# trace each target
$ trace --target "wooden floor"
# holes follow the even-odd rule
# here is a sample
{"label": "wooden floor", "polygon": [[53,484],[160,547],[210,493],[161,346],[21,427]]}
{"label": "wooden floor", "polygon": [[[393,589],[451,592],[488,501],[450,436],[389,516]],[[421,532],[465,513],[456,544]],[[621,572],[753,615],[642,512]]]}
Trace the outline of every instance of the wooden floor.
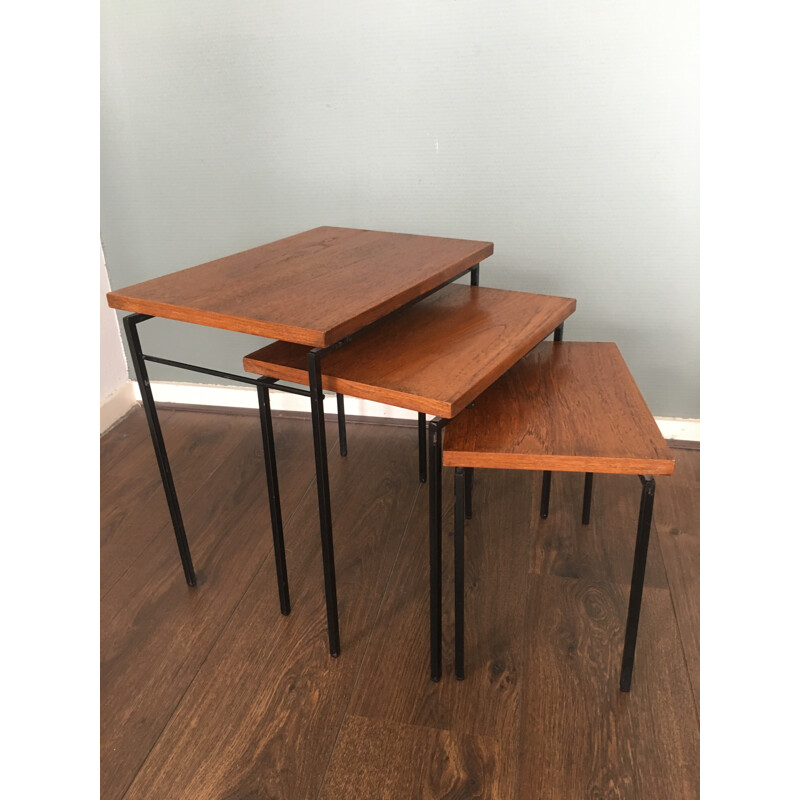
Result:
{"label": "wooden floor", "polygon": [[466,552],[467,680],[456,682],[452,670],[452,472],[445,469],[444,548],[445,675],[438,685],[428,678],[427,490],[417,480],[416,429],[352,423],[348,429],[349,457],[338,456],[335,425],[328,427],[342,650],[338,660],[328,656],[310,423],[306,420],[274,420],[293,612],[285,618],[279,612],[258,417],[174,410],[162,412],[162,424],[198,577],[197,588],[186,587],[143,413],[137,409],[101,439],[101,798],[225,800],[332,798],[615,798],[679,800],[699,795],[699,451],[677,450],[675,476],[659,479],[632,691],[624,696],[617,687],[640,488],[636,476],[596,476],[592,524],[581,526],[582,477],[554,473],[549,520],[538,519],[540,473],[475,471],[474,519],[468,522]]}

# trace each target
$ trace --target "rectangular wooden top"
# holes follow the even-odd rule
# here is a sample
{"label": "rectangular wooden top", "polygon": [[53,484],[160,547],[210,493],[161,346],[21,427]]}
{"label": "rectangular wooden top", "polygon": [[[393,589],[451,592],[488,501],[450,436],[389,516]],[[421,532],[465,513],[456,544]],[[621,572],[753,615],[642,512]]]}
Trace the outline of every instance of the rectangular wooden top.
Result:
{"label": "rectangular wooden top", "polygon": [[107,295],[109,305],[114,308],[314,346],[328,346],[438,286],[493,254],[493,243],[333,227],[321,227],[256,248],[114,291]]}
{"label": "rectangular wooden top", "polygon": [[[384,320],[322,360],[322,385],[324,389],[408,409],[449,418],[458,413],[511,366],[549,334],[575,310],[576,301],[572,299],[481,287],[462,286],[453,284]],[[306,347],[283,342],[277,342],[243,358],[246,371],[307,385]]]}
{"label": "rectangular wooden top", "polygon": [[674,471],[674,459],[616,345],[611,343],[567,342],[544,342],[504,375],[446,427],[443,442],[443,464],[449,466],[635,474],[668,475]]}

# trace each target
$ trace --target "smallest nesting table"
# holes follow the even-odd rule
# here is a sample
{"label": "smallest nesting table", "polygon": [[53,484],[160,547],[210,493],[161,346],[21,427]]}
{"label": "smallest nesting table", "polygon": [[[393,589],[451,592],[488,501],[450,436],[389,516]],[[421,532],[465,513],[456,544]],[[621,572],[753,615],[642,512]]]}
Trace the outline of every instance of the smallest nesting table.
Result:
{"label": "smallest nesting table", "polygon": [[[620,683],[622,692],[630,689],[655,490],[654,475],[671,475],[675,461],[615,343],[544,342],[505,374],[452,421],[444,433],[443,464],[456,468],[455,549],[455,669],[457,678],[464,679],[464,538],[465,518],[472,510],[467,469],[480,468],[543,470],[547,479],[551,470],[586,472],[583,523],[588,523],[592,473],[638,474],[643,484],[636,541]],[[549,479],[543,482],[543,495],[549,492]],[[546,503],[543,497],[542,516],[546,517]]]}

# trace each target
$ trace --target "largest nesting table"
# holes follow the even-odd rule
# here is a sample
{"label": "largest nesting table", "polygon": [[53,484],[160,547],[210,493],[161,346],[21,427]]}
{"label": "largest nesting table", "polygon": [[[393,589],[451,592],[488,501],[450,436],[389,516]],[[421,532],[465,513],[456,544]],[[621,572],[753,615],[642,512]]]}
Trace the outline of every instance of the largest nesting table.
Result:
{"label": "largest nesting table", "polygon": [[[269,387],[310,397],[314,438],[322,542],[330,540],[331,532],[327,455],[320,368],[324,357],[367,326],[468,273],[477,285],[480,262],[493,253],[493,243],[336,227],[320,227],[296,235],[107,293],[109,307],[130,312],[123,322],[187,583],[196,586],[195,572],[148,375],[146,362],[154,362],[257,386],[271,501],[277,485],[269,410]],[[139,337],[138,324],[156,317],[287,341],[309,346],[306,361],[308,390],[282,385],[266,377],[260,380],[143,353]],[[275,549],[282,612],[289,611],[282,543]],[[274,537],[280,524],[275,502],[270,503]],[[338,628],[331,634],[331,653],[339,655]],[[343,410],[340,402],[340,432]]]}

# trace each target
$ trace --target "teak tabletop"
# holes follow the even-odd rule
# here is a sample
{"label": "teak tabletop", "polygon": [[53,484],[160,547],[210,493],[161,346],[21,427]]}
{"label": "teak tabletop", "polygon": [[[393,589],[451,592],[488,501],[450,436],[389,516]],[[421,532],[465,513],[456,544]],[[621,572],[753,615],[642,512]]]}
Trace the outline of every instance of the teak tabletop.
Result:
{"label": "teak tabletop", "polygon": [[493,243],[335,227],[320,227],[294,236],[108,293],[108,303],[113,308],[273,338],[315,347],[325,347],[353,333],[407,303],[423,295],[492,255]]}
{"label": "teak tabletop", "polygon": [[544,342],[505,374],[475,401],[474,406],[460,413],[445,429],[443,445],[443,464],[447,466],[634,474],[671,475],[674,469],[674,458],[615,344],[587,342]]}
{"label": "teak tabletop", "polygon": [[[322,387],[327,390],[447,418],[452,418],[575,311],[575,299],[496,289],[453,284],[378,323],[366,332],[327,356],[322,363]],[[285,342],[275,342],[244,358],[245,371],[307,385],[306,347]]]}

